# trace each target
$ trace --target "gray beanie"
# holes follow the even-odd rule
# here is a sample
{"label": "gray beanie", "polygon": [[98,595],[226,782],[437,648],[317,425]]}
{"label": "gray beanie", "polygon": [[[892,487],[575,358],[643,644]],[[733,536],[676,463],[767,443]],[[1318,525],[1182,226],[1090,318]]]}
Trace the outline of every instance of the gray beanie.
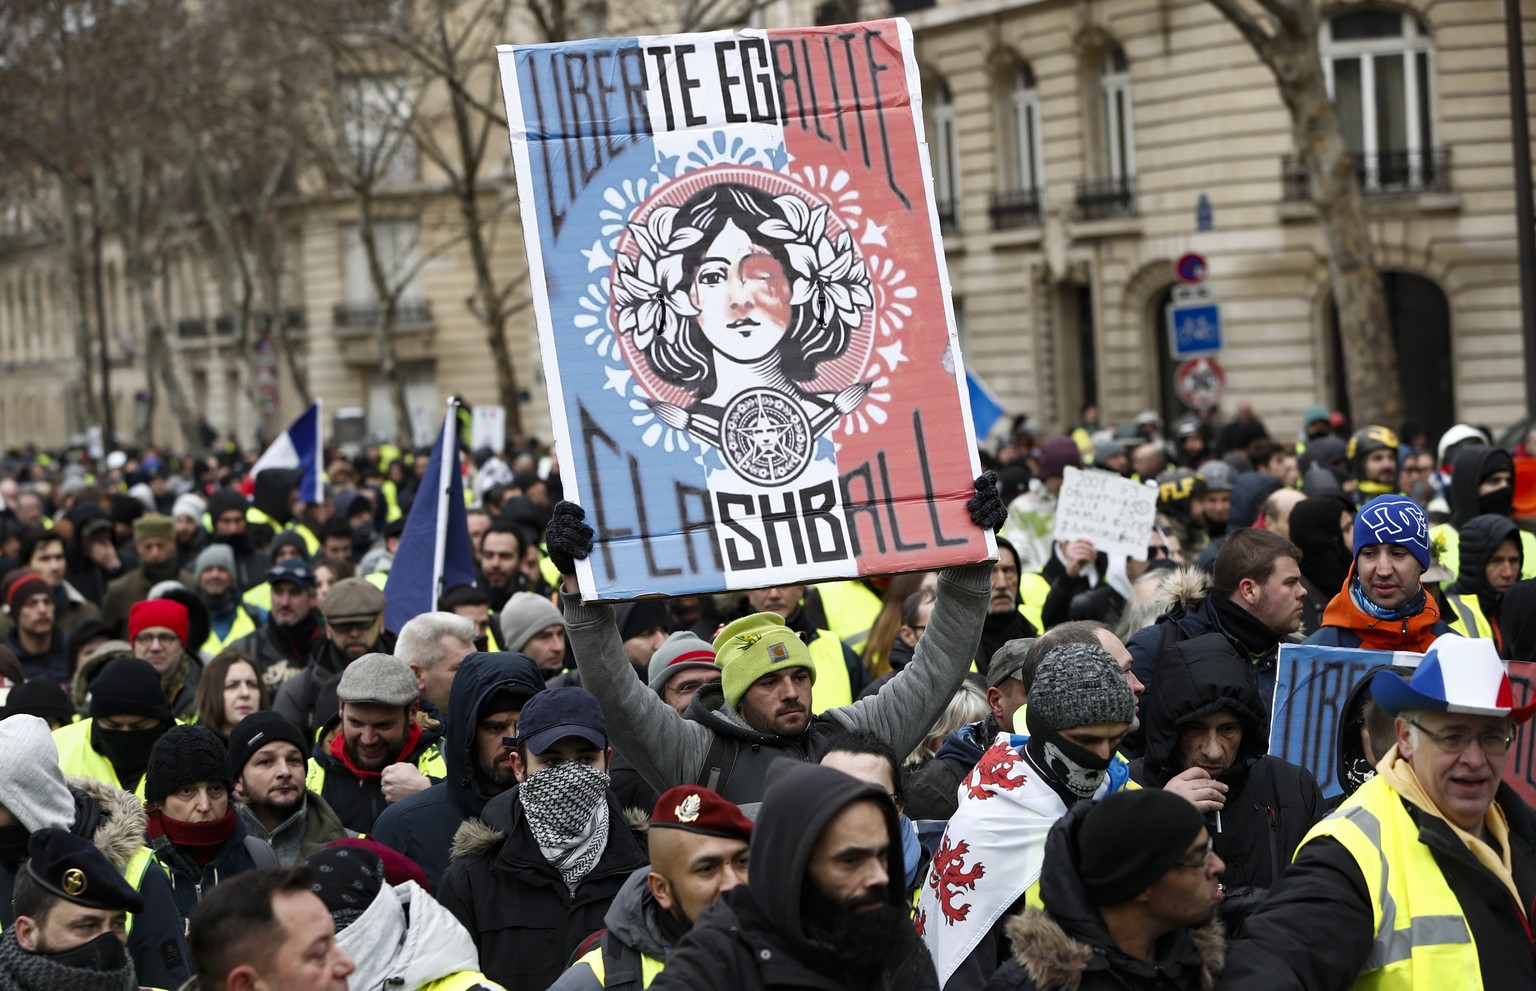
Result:
{"label": "gray beanie", "polygon": [[509,599],[500,614],[500,626],[502,634],[501,646],[503,650],[516,652],[522,650],[535,634],[552,625],[566,625],[559,609],[548,600],[533,593],[519,592]]}
{"label": "gray beanie", "polygon": [[211,567],[219,567],[226,571],[232,578],[236,575],[234,555],[232,550],[228,545],[220,543],[211,543],[198,554],[193,570],[194,579],[200,579],[204,571]]}
{"label": "gray beanie", "polygon": [[41,717],[19,714],[0,720],[0,802],[30,833],[46,828],[71,829],[75,819],[74,801],[59,765],[59,754],[47,723]]}
{"label": "gray beanie", "polygon": [[655,651],[649,664],[647,673],[649,686],[660,695],[668,682],[674,674],[687,670],[710,670],[718,673],[722,670],[716,660],[716,653],[712,644],[704,641],[690,630],[676,631]]}
{"label": "gray beanie", "polygon": [[1135,717],[1136,705],[1135,698],[1115,660],[1101,646],[1070,643],[1055,647],[1046,654],[1038,666],[1028,699],[1028,717],[1058,731],[1080,726],[1107,723],[1131,723]]}

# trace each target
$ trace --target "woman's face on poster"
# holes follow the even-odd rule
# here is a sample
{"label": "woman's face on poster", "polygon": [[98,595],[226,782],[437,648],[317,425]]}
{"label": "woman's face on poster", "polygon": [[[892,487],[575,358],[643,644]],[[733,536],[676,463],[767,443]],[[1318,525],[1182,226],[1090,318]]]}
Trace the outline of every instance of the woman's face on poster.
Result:
{"label": "woman's face on poster", "polygon": [[726,356],[741,362],[756,361],[770,354],[784,338],[791,320],[790,285],[782,264],[732,221],[727,223],[706,250],[689,288],[690,300],[698,311],[697,320],[711,346]]}

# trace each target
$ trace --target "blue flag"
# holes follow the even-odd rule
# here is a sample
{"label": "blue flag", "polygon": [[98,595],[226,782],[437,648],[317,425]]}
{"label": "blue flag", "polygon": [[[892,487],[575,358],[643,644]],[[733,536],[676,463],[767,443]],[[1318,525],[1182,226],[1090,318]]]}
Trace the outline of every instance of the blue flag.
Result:
{"label": "blue flag", "polygon": [[251,475],[253,479],[264,470],[270,468],[294,469],[301,473],[298,485],[300,496],[305,502],[317,505],[323,502],[324,496],[321,477],[322,457],[321,430],[321,405],[318,401],[312,404],[269,445],[252,468]]}
{"label": "blue flag", "polygon": [[433,450],[420,488],[412,504],[384,591],[386,597],[385,628],[396,631],[417,615],[435,610],[442,591],[458,585],[472,584],[475,578],[463,491],[460,444],[457,427],[457,404],[451,403]]}
{"label": "blue flag", "polygon": [[991,429],[1004,414],[1004,408],[997,398],[986,385],[968,366],[966,372],[967,388],[975,435],[978,442],[985,440]]}

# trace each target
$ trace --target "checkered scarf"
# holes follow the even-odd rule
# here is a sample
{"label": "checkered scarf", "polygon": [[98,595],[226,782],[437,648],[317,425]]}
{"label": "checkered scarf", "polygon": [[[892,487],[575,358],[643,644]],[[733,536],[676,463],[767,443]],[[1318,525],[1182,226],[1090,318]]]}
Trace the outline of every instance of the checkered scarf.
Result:
{"label": "checkered scarf", "polygon": [[532,775],[519,785],[517,795],[530,829],[545,858],[560,871],[567,888],[573,892],[602,856],[606,846],[610,814],[606,797],[609,775],[593,767],[576,761],[567,761]]}

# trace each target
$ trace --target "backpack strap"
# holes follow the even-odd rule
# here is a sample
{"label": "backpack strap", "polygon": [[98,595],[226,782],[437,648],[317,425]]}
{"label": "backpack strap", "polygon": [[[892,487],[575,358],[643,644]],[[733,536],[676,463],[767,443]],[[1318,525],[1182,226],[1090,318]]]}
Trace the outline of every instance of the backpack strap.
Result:
{"label": "backpack strap", "polygon": [[605,972],[604,988],[608,991],[642,991],[642,957],[638,950],[612,937],[611,933],[605,932],[600,944],[602,949]]}
{"label": "backpack strap", "polygon": [[740,740],[716,732],[713,736],[712,741],[699,775],[697,783],[723,796],[732,771],[740,753]]}

